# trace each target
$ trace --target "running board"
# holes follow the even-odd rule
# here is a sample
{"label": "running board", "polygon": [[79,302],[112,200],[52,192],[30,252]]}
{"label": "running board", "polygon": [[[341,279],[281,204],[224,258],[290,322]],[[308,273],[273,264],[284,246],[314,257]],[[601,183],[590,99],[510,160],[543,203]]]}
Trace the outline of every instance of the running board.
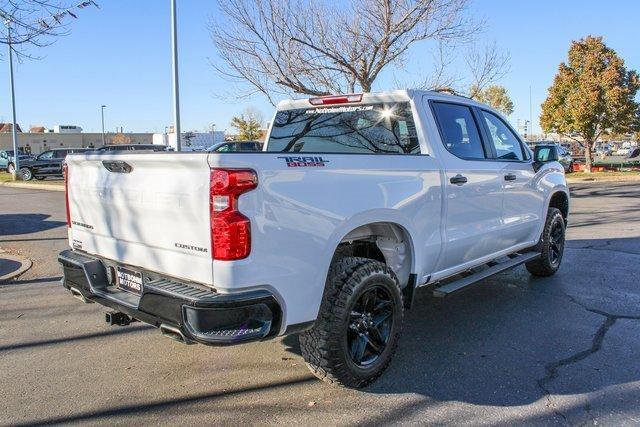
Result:
{"label": "running board", "polygon": [[493,261],[486,264],[490,267],[466,276],[462,278],[435,288],[433,291],[433,297],[443,298],[451,295],[469,287],[484,279],[534,259],[540,256],[540,252],[529,252],[522,254],[514,254],[509,256],[509,259],[502,262]]}

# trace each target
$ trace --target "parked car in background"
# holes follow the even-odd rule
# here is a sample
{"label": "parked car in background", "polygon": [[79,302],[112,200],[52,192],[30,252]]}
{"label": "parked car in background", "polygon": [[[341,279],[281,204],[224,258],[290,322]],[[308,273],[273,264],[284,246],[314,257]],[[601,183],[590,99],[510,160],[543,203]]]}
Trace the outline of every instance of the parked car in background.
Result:
{"label": "parked car in background", "polygon": [[562,165],[565,171],[565,173],[569,173],[573,171],[573,158],[570,152],[562,146],[558,146],[558,151],[559,161]]}
{"label": "parked car in background", "polygon": [[596,149],[596,154],[599,156],[604,157],[611,156],[612,154],[612,152],[610,148],[608,147],[601,147]]}
{"label": "parked car in background", "polygon": [[124,151],[148,151],[152,152],[171,151],[171,148],[164,145],[156,144],[114,144],[110,145],[104,145],[94,150],[99,153],[103,152]]}
{"label": "parked car in background", "polygon": [[258,151],[262,151],[263,143],[256,141],[231,141],[219,143],[211,147],[206,151],[213,152],[241,152],[248,151],[253,152]]}
{"label": "parked car in background", "polygon": [[[5,170],[10,173],[13,173],[14,169],[15,160],[14,159],[14,150],[0,150],[0,170]],[[34,158],[29,154],[24,153],[20,148],[18,151],[18,159],[19,163],[25,162]]]}
{"label": "parked car in background", "polygon": [[39,180],[43,180],[48,177],[62,177],[62,165],[67,155],[73,153],[81,153],[93,150],[89,148],[58,148],[49,150],[29,159],[20,162],[20,171],[22,175],[22,179],[27,181],[35,178]]}
{"label": "parked car in background", "polygon": [[640,148],[633,148],[626,157],[628,159],[635,159],[639,157],[640,157]]}

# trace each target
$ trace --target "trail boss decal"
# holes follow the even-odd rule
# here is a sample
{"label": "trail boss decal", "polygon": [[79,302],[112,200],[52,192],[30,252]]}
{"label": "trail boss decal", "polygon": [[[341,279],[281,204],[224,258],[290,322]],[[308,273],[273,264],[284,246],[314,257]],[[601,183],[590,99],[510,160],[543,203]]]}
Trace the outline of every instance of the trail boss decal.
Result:
{"label": "trail boss decal", "polygon": [[329,161],[324,159],[320,156],[284,156],[282,157],[277,157],[280,159],[284,159],[288,167],[324,167]]}

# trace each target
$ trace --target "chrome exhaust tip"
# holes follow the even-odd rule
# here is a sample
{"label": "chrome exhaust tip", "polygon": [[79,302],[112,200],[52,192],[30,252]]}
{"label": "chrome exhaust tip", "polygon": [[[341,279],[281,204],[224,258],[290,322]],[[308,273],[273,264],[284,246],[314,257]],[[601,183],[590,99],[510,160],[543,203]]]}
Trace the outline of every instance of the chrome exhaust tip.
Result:
{"label": "chrome exhaust tip", "polygon": [[175,327],[164,324],[160,324],[160,330],[163,336],[185,344],[194,344],[194,342],[188,338],[184,336],[181,330]]}
{"label": "chrome exhaust tip", "polygon": [[87,304],[94,303],[94,301],[92,301],[84,297],[84,296],[78,289],[71,287],[70,286],[69,290],[74,298],[75,298]]}

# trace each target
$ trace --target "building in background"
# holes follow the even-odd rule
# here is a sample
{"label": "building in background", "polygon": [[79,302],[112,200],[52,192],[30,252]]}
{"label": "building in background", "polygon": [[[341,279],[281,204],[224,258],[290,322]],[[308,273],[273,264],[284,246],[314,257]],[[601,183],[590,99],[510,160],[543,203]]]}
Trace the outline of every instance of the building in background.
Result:
{"label": "building in background", "polygon": [[[0,122],[0,133],[7,133],[11,134],[12,132],[13,126],[12,128],[12,123],[4,123]],[[22,132],[22,131],[19,125],[16,126],[17,132]]]}
{"label": "building in background", "polygon": [[80,126],[70,125],[55,125],[53,128],[53,133],[60,133],[71,134],[82,133],[82,129]]}
{"label": "building in background", "polygon": [[[96,148],[102,146],[102,133],[83,133],[81,127],[69,125],[58,125],[49,130],[43,126],[32,126],[29,133],[21,132],[20,126],[17,126],[18,134],[18,146],[28,153],[39,154],[50,149],[67,147],[70,148]],[[153,133],[105,133],[105,139],[107,144],[151,144],[153,141]],[[6,124],[0,123],[0,150],[8,150],[12,149],[12,144],[11,123]]]}

